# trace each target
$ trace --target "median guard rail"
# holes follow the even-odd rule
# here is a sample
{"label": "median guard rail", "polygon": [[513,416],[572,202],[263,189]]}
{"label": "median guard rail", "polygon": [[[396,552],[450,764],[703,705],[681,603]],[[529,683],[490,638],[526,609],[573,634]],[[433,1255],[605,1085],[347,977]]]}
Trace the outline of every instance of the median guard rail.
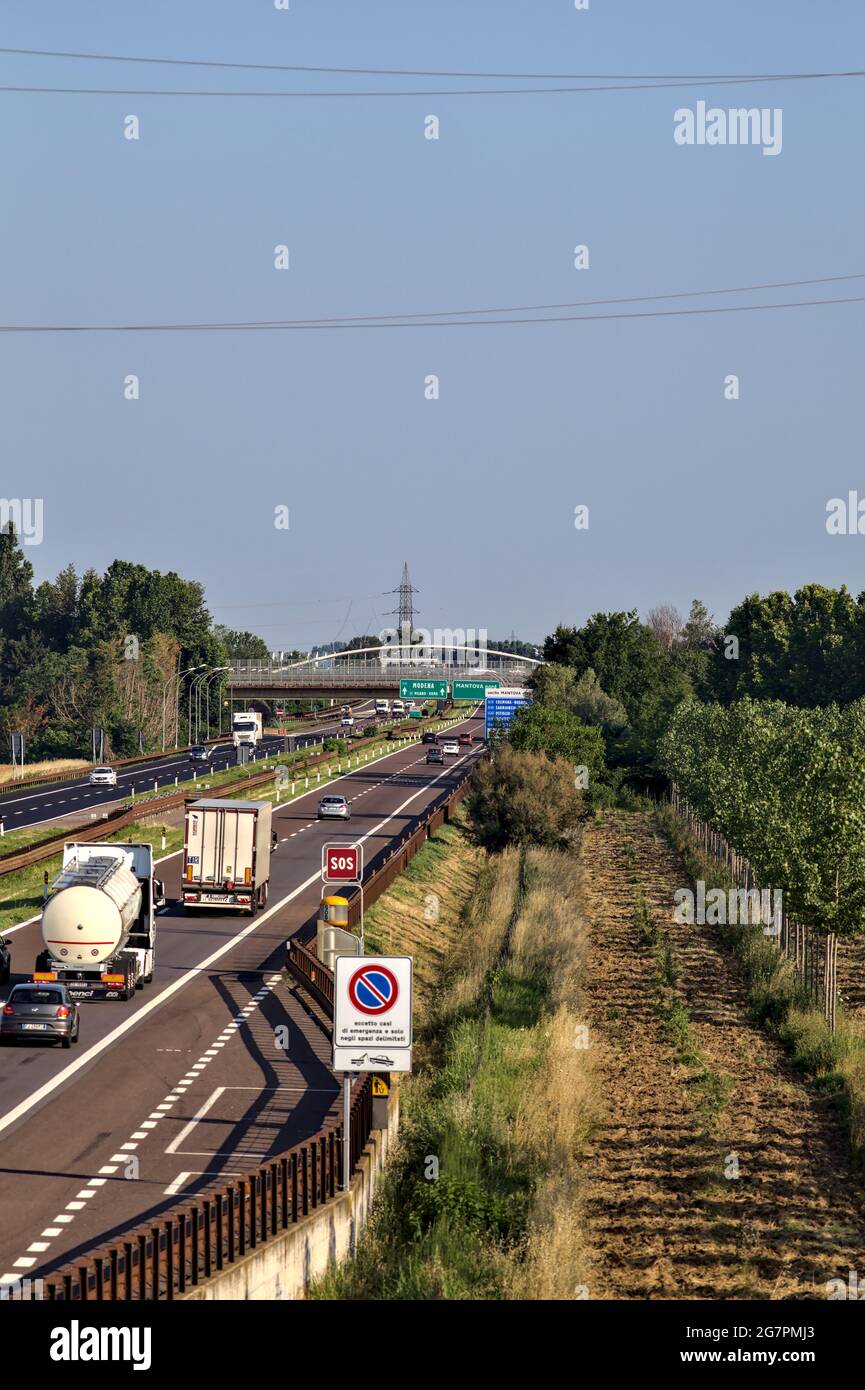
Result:
{"label": "median guard rail", "polygon": [[[211,1187],[192,1201],[159,1213],[158,1217],[134,1227],[118,1239],[83,1255],[43,1279],[43,1298],[55,1301],[172,1301],[283,1232],[335,1196],[342,1186],[342,1116],[329,1119],[316,1134],[243,1177],[219,1187]],[[448,821],[450,809],[465,796],[476,759],[467,764],[459,782],[425,814],[421,822],[364,881],[365,904],[377,900],[440,825]],[[291,938],[286,968],[317,1000],[326,1014],[333,1017],[334,977],[309,947]],[[372,1132],[372,1076],[362,1073],[352,1086],[350,1138],[350,1172],[354,1172]],[[354,920],[359,921],[360,892],[350,898]]]}

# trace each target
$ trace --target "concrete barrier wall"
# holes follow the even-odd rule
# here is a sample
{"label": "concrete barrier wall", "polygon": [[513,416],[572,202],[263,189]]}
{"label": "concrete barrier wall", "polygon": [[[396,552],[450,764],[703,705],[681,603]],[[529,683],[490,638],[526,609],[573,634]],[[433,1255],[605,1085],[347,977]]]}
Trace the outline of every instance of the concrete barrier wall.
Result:
{"label": "concrete barrier wall", "polygon": [[374,1131],[353,1178],[350,1190],[339,1193],[331,1202],[301,1219],[293,1228],[270,1240],[177,1301],[211,1300],[285,1300],[302,1299],[310,1282],[324,1274],[331,1265],[354,1255],[358,1237],[367,1220],[375,1193],[388,1157],[397,1139],[399,1122],[398,1091],[393,1090],[389,1099],[387,1128]]}

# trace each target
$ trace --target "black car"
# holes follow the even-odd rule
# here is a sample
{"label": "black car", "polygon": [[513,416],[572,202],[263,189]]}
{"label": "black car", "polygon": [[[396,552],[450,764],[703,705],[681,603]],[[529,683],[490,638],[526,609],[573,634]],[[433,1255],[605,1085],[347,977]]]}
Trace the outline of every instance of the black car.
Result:
{"label": "black car", "polygon": [[431,730],[427,730],[422,733],[421,742],[423,744],[433,744],[437,742],[436,734]]}
{"label": "black car", "polygon": [[444,751],[440,746],[431,747],[426,756],[426,764],[439,763],[444,764]]}
{"label": "black car", "polygon": [[9,994],[0,1017],[0,1044],[22,1039],[29,1041],[60,1041],[64,1049],[79,1041],[80,1017],[78,1006],[68,995],[65,986],[57,983],[41,984],[16,984]]}
{"label": "black car", "polygon": [[9,939],[0,937],[0,984],[5,984],[9,982],[11,971],[11,953]]}

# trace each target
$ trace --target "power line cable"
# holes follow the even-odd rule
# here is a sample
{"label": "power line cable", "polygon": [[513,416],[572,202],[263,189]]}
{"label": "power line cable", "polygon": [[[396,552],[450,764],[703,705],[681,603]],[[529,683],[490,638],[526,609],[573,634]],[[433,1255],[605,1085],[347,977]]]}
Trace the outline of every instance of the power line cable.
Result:
{"label": "power line cable", "polygon": [[261,322],[257,323],[129,325],[97,326],[51,325],[33,326],[0,326],[0,333],[96,332],[255,331],[285,331],[394,330],[431,327],[436,328],[479,326],[491,327],[526,324],[625,320],[763,311],[865,302],[865,295],[840,298],[782,302],[776,304],[736,305],[595,315],[546,316],[512,319],[469,319],[442,321],[425,320],[414,322]]}
{"label": "power line cable", "polygon": [[173,58],[0,47],[0,54],[67,59],[253,71],[277,71],[337,75],[442,77],[456,79],[473,78],[495,80],[669,80],[685,78],[692,80],[801,80],[852,75],[846,71],[739,74],[737,73],[633,74],[512,72],[344,67],[232,62],[227,61]]}
{"label": "power line cable", "polygon": [[306,91],[168,89],[109,89],[82,87],[64,87],[11,84],[0,85],[0,92],[20,94],[40,94],[228,98],[288,98],[307,99],[350,98],[504,96],[539,94],[566,94],[637,90],[655,90],[715,86],[744,85],[766,82],[771,83],[865,76],[865,69],[845,72],[804,74],[796,76],[717,78],[609,84],[577,87],[424,89],[400,90]]}

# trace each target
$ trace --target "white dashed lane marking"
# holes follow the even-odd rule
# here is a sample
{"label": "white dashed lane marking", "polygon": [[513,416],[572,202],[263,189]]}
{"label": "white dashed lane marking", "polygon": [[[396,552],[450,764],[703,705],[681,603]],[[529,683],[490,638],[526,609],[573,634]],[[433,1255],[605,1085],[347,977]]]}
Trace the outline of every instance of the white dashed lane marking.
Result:
{"label": "white dashed lane marking", "polygon": [[[190,1084],[199,1079],[209,1063],[220,1053],[216,1050],[229,1039],[281,982],[281,975],[275,974],[268,979],[265,985],[219,1034],[216,1044],[208,1049],[145,1120],[141,1121],[129,1140],[121,1144],[108,1163],[98,1168],[99,1176],[89,1179],[87,1185],[76,1193],[74,1199],[67,1202],[64,1212],[54,1217],[54,1224],[42,1231],[39,1240],[28,1245],[28,1254],[14,1261],[10,1271],[0,1276],[0,1287],[17,1281],[19,1276],[13,1271],[29,1270],[37,1263],[36,1255],[44,1255],[54,1238],[62,1234],[78,1212],[84,1210],[106,1182],[132,1161],[137,1162],[136,1152],[142,1140],[149,1138],[160,1120],[164,1120]],[[192,1120],[165,1151],[171,1154],[225,1089],[219,1087]],[[166,1191],[166,1195],[174,1195],[190,1177],[202,1174],[188,1172],[179,1174]]]}

